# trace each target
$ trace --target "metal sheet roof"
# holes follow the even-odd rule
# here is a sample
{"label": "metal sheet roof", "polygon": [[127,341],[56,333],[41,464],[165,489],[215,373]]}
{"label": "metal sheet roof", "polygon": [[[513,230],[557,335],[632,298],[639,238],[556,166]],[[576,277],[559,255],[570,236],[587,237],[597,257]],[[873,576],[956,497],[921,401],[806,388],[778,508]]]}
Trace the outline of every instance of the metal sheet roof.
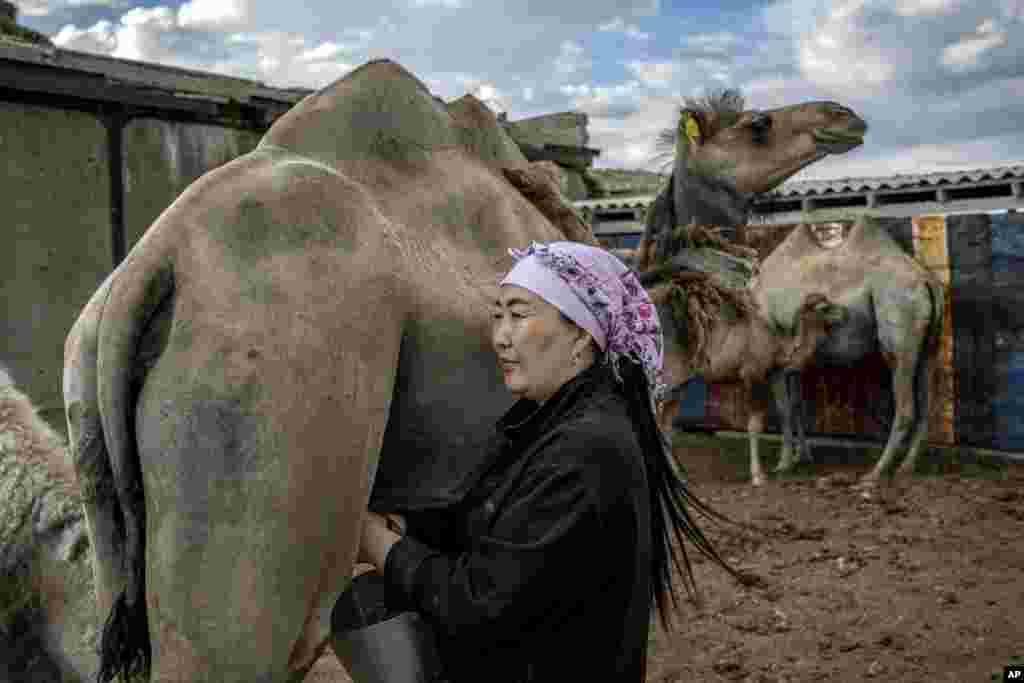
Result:
{"label": "metal sheet roof", "polygon": [[894,189],[928,188],[937,186],[1024,179],[1024,164],[945,172],[937,172],[921,174],[899,174],[888,176],[866,177],[855,177],[825,180],[809,180],[785,182],[777,189],[762,196],[765,197],[789,197],[861,192]]}

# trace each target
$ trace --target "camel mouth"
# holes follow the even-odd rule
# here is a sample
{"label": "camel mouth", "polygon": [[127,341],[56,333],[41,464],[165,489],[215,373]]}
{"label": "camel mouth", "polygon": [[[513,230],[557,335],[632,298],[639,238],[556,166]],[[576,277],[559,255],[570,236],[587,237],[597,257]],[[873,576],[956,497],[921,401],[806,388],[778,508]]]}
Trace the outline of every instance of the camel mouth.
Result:
{"label": "camel mouth", "polygon": [[820,150],[830,154],[841,154],[849,151],[863,144],[866,127],[856,129],[844,128],[818,128],[813,131],[814,140]]}

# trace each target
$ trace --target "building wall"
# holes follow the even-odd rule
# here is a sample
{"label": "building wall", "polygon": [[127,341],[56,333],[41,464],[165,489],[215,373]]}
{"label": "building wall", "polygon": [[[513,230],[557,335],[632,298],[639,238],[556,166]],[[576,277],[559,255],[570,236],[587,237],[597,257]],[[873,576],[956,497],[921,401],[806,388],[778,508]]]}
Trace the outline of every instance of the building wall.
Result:
{"label": "building wall", "polygon": [[518,143],[541,145],[546,143],[566,146],[585,147],[589,141],[589,136],[587,132],[587,116],[581,113],[573,112],[560,112],[507,123],[507,129],[512,138]]}
{"label": "building wall", "polygon": [[[5,248],[0,250],[0,302],[0,361],[53,427],[65,431],[62,386],[63,346],[67,334],[83,306],[113,268],[119,254],[127,253],[156,218],[192,181],[208,171],[256,147],[261,133],[222,126],[145,118],[127,120],[120,135],[120,155],[123,168],[119,202],[112,188],[110,133],[102,120],[93,113],[0,101],[0,183],[9,202],[4,210]],[[123,214],[123,232],[115,229],[113,203],[118,203]]]}
{"label": "building wall", "polygon": [[254,149],[262,137],[260,133],[214,125],[168,121],[151,118],[131,120],[124,129],[124,196],[126,245],[129,250],[153,222],[192,182],[208,171]]}
{"label": "building wall", "polygon": [[63,428],[62,368],[64,339],[78,312],[110,271],[113,256],[107,135],[101,121],[89,114],[0,101],[0,186],[6,199],[3,214],[4,248],[0,248],[0,362],[40,409],[50,425]]}

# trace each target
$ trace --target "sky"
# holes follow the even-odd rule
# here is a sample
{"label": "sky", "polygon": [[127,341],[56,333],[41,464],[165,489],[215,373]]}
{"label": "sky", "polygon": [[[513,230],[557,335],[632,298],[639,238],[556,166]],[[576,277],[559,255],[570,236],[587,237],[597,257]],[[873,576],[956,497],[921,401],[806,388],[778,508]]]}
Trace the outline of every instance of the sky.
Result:
{"label": "sky", "polygon": [[275,87],[323,87],[369,59],[386,57],[401,63],[441,98],[454,99],[470,92],[513,119],[573,109],[588,114],[589,146],[601,150],[594,167],[659,170],[654,144],[658,130],[673,125],[681,100],[726,88],[739,88],[749,108],[764,109],[813,100],[832,100],[855,109],[870,125],[864,145],[845,155],[830,157],[803,170],[794,180],[921,173],[1024,163],[1024,0],[701,0],[693,3],[676,0],[339,0],[16,0],[21,24],[48,34],[59,47],[251,78]]}

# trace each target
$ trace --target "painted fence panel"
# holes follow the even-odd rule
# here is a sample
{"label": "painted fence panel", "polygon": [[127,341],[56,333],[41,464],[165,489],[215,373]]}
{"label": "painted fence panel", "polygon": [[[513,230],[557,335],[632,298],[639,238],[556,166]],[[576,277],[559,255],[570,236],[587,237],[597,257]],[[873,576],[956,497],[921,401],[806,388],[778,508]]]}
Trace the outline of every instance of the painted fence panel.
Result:
{"label": "painted fence panel", "polygon": [[995,337],[992,323],[994,306],[993,295],[991,221],[986,214],[947,216],[947,242],[950,254],[951,296],[954,335],[953,348],[957,400],[956,404],[955,427],[958,443],[970,446],[991,445],[995,431],[994,414],[992,404],[996,386],[994,357]]}
{"label": "painted fence panel", "polygon": [[1024,450],[1024,215],[1007,213],[992,215],[992,247],[993,315],[995,356],[995,392],[992,401],[996,447],[1012,450]]}

